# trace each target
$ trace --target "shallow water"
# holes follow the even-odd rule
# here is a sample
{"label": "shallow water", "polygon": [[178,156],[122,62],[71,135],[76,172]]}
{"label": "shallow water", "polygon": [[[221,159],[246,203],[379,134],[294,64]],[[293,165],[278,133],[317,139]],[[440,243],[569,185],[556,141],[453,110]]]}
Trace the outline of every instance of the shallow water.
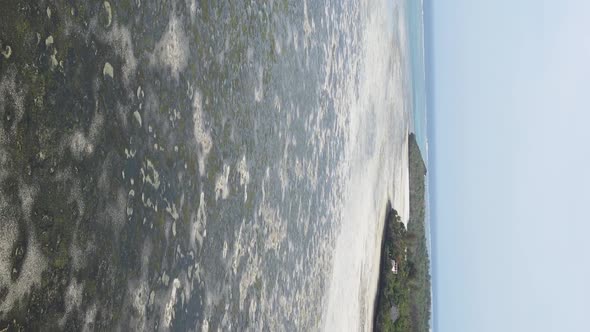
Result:
{"label": "shallow water", "polygon": [[370,329],[385,205],[389,198],[407,221],[407,139],[410,107],[404,2],[390,1],[213,2],[192,0],[168,3],[135,0],[88,5],[80,3],[6,4],[0,18],[0,48],[6,51],[0,61],[0,228],[0,327],[11,325],[33,328],[111,329],[280,330],[340,330],[352,327]]}

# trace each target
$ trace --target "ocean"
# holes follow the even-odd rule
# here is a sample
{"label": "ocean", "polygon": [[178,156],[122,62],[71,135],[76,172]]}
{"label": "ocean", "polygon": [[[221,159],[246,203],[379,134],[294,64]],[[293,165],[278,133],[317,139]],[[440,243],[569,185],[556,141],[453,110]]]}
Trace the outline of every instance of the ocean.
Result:
{"label": "ocean", "polygon": [[[416,134],[416,138],[425,162],[428,168],[428,125],[427,121],[428,113],[426,71],[425,37],[424,8],[424,0],[417,1],[408,1],[406,14],[408,19],[409,43],[409,51],[411,55],[409,56],[412,94],[412,110],[411,125],[412,131]],[[426,227],[427,245],[430,255],[431,266],[430,269],[432,277],[432,247],[430,215],[429,191],[429,175],[426,178],[426,218],[425,223]],[[430,325],[433,326],[434,306],[432,300]]]}
{"label": "ocean", "polygon": [[406,14],[408,21],[409,49],[411,56],[409,56],[412,92],[412,128],[416,135],[419,146],[426,162],[428,157],[427,150],[427,109],[426,86],[425,48],[424,39],[424,9],[423,0],[417,1],[408,1]]}
{"label": "ocean", "polygon": [[[48,7],[7,8],[3,17],[1,47],[12,52],[0,62],[0,105],[4,115],[0,132],[0,222],[0,290],[8,289],[0,302],[0,321],[27,327],[55,327],[194,330],[370,330],[372,323],[386,205],[389,200],[405,221],[409,218],[407,134],[415,130],[421,148],[427,148],[421,5],[405,0],[345,1],[340,0],[243,2],[202,1],[152,2],[138,1],[104,2],[86,7],[49,2]],[[19,303],[30,303],[40,294],[49,294],[22,323]],[[12,248],[24,248],[26,254],[15,260]]]}

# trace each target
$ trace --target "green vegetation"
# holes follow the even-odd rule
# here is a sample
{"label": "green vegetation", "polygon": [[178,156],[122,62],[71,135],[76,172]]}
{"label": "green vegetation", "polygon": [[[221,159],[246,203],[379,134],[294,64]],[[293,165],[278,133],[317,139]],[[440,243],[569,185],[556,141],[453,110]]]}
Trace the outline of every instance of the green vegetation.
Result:
{"label": "green vegetation", "polygon": [[[429,255],[426,243],[425,216],[425,179],[426,169],[413,133],[409,138],[410,206],[410,215],[407,231],[396,211],[389,207],[385,223],[382,248],[380,276],[375,309],[374,330],[379,331],[406,331],[425,332],[429,331],[429,327],[431,303],[431,289],[429,269]],[[397,263],[398,271],[396,275],[392,271],[392,259]]]}

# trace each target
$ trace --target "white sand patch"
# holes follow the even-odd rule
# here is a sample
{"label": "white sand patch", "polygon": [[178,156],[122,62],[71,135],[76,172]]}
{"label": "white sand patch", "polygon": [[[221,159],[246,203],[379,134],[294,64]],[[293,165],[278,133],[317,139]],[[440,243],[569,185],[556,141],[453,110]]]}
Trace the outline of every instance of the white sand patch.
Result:
{"label": "white sand patch", "polygon": [[179,279],[175,278],[172,283],[171,287],[169,300],[166,305],[164,309],[163,315],[164,327],[170,327],[171,322],[174,317],[174,308],[176,304],[177,300],[177,291],[181,286]]}
{"label": "white sand patch", "polygon": [[103,6],[107,16],[107,20],[106,27],[107,27],[111,26],[112,20],[112,9],[110,4],[108,1],[104,1]]}
{"label": "white sand patch", "polygon": [[[73,203],[75,202],[78,209],[78,212],[80,216],[84,214],[85,207],[85,203],[83,199],[81,182],[80,178],[72,177],[70,171],[62,173],[63,177],[60,181],[69,181],[68,203]],[[55,177],[58,178],[58,176]]]}
{"label": "white sand patch", "polygon": [[16,224],[6,220],[1,220],[0,227],[1,232],[0,251],[0,287],[8,287],[8,292],[3,302],[0,303],[0,312],[5,313],[19,300],[29,293],[31,289],[34,285],[40,285],[42,273],[47,267],[47,263],[45,258],[39,248],[35,238],[33,236],[32,232],[29,232],[26,255],[23,262],[19,276],[14,283],[11,279],[12,268],[10,262],[12,246],[16,239],[17,233]]}
{"label": "white sand patch", "polygon": [[103,71],[103,76],[106,77],[108,76],[109,77],[112,79],[114,78],[114,70],[112,66],[109,62],[107,62],[104,64]]}
{"label": "white sand patch", "polygon": [[133,314],[130,317],[130,325],[133,330],[137,330],[139,331],[147,329],[147,317],[146,317],[148,305],[153,305],[154,299],[154,291],[149,289],[148,277],[149,263],[152,249],[151,244],[148,240],[144,240],[141,256],[141,272],[139,278],[135,280],[129,280],[127,285],[128,303]]}
{"label": "white sand patch", "polygon": [[215,186],[215,197],[216,201],[220,198],[226,200],[229,196],[230,191],[228,183],[230,170],[230,166],[228,165],[223,165],[223,173],[218,175],[216,179]]}
{"label": "white sand patch", "polygon": [[222,251],[222,255],[223,259],[226,259],[228,251],[228,244],[227,240],[224,240]]}
{"label": "white sand patch", "polygon": [[81,159],[88,156],[92,155],[94,151],[94,147],[100,134],[102,128],[104,123],[104,116],[100,113],[96,113],[93,118],[91,124],[90,128],[87,136],[81,131],[77,131],[70,137],[69,142],[69,147],[72,154],[76,159]]}
{"label": "white sand patch", "polygon": [[141,129],[142,125],[142,119],[141,115],[138,111],[134,111],[133,115],[138,124],[138,125]]}
{"label": "white sand patch", "polygon": [[160,186],[160,179],[159,174],[151,160],[147,159],[146,158],[145,169],[141,167],[140,171],[143,183],[147,183],[151,185],[154,189],[158,190]]}
{"label": "white sand patch", "polygon": [[6,46],[4,50],[0,52],[5,58],[5,59],[9,59],[11,57],[12,53],[12,51],[11,46],[7,45]]}
{"label": "white sand patch", "polygon": [[249,290],[259,277],[259,267],[261,263],[261,258],[257,254],[256,256],[249,256],[247,263],[247,268],[241,276],[239,283],[239,308],[241,311],[244,310],[245,301]]}
{"label": "white sand patch", "polygon": [[263,224],[262,228],[264,240],[264,247],[266,251],[273,250],[278,251],[281,243],[285,240],[287,233],[286,227],[286,223],[280,219],[278,210],[267,205],[269,204],[262,203],[259,208],[259,214],[262,218]]}
{"label": "white sand patch", "polygon": [[200,176],[205,176],[206,162],[209,154],[212,148],[212,138],[209,130],[204,118],[203,103],[201,95],[199,91],[195,90],[193,97],[193,133],[197,147],[198,165]]}
{"label": "white sand patch", "polygon": [[[12,122],[12,124],[8,130],[8,134],[15,134],[17,125],[23,117],[25,109],[24,108],[24,97],[25,93],[23,90],[23,85],[16,82],[16,70],[14,66],[10,66],[4,75],[0,80],[0,114],[5,115],[6,110],[10,105],[14,110],[14,114],[5,119]],[[4,143],[7,138],[4,130],[4,126],[1,126],[0,131],[0,143]]]}
{"label": "white sand patch", "polygon": [[[7,178],[10,176],[10,171],[12,163],[13,163],[12,158],[10,158],[8,154],[1,144],[3,143],[1,139],[1,135],[0,136],[0,183],[1,183]],[[1,201],[1,192],[0,194],[0,203]],[[0,212],[0,221],[2,216]],[[0,128],[0,133],[1,133],[1,129]]]}
{"label": "white sand patch", "polygon": [[304,37],[303,35],[304,49],[306,49],[307,50],[309,46],[312,32],[313,30],[308,15],[308,11],[307,0],[304,0],[304,14],[303,29]]}
{"label": "white sand patch", "polygon": [[11,281],[11,258],[13,247],[18,235],[18,227],[14,220],[14,216],[8,212],[9,210],[8,205],[1,196],[0,199],[0,287],[6,287],[10,285]]}
{"label": "white sand patch", "polygon": [[51,66],[53,68],[57,67],[59,63],[58,59],[57,58],[57,53],[58,53],[56,49],[54,47],[53,52],[54,53],[50,56]]}
{"label": "white sand patch", "polygon": [[199,207],[196,215],[193,219],[191,223],[190,238],[189,240],[192,248],[196,250],[197,249],[196,242],[198,242],[198,248],[202,248],[203,240],[206,236],[206,232],[207,218],[205,197],[203,192],[201,192],[200,197]]}
{"label": "white sand patch", "polygon": [[197,10],[197,0],[186,0],[186,5],[189,11],[190,19],[191,19],[191,23],[194,23]]}
{"label": "white sand patch", "polygon": [[246,51],[246,55],[247,63],[250,64],[253,62],[254,58],[254,50],[252,46],[250,45],[249,44]]}
{"label": "white sand patch", "polygon": [[165,32],[156,45],[154,52],[159,63],[170,70],[173,78],[178,81],[180,72],[184,71],[187,66],[190,52],[189,49],[189,41],[183,29],[182,22],[178,17],[171,16]]}
{"label": "white sand patch", "polygon": [[91,240],[87,242],[82,243],[79,241],[75,241],[76,237],[74,235],[74,239],[71,244],[69,250],[70,255],[72,259],[72,271],[78,271],[86,265],[86,258],[92,255],[96,252],[97,248],[95,242]]}
{"label": "white sand patch", "polygon": [[166,204],[166,206],[165,210],[172,218],[175,221],[179,219],[179,215],[175,203],[170,204],[167,200],[165,200]]}
{"label": "white sand patch", "polygon": [[107,29],[100,27],[96,19],[95,19],[90,22],[91,29],[96,32],[101,41],[110,45],[122,61],[119,68],[117,68],[117,73],[121,75],[124,84],[126,88],[131,89],[130,85],[135,74],[138,64],[136,56],[135,58],[132,34],[128,27],[113,21]]}
{"label": "white sand patch", "polygon": [[240,178],[240,185],[244,187],[244,202],[248,201],[247,200],[248,194],[248,185],[250,182],[250,175],[245,155],[244,155],[236,167]]}
{"label": "white sand patch", "polygon": [[127,209],[126,211],[127,203],[127,193],[122,186],[117,189],[114,199],[110,200],[105,211],[105,216],[106,221],[110,222],[116,233],[117,234],[124,224],[127,216]]}
{"label": "white sand patch", "polygon": [[54,41],[53,37],[51,35],[46,38],[45,43],[46,47],[51,47],[49,46],[53,45]]}
{"label": "white sand patch", "polygon": [[92,143],[86,137],[82,132],[78,131],[73,134],[70,141],[70,147],[71,151],[75,158],[80,159],[85,155],[90,155],[94,152],[94,147]]}
{"label": "white sand patch", "polygon": [[262,66],[259,66],[257,74],[257,83],[254,89],[254,93],[255,101],[257,102],[261,102],[264,97],[264,89],[263,80],[264,70]]}
{"label": "white sand patch", "polygon": [[147,282],[143,280],[136,285],[135,289],[131,292],[132,300],[132,307],[138,319],[138,323],[136,327],[139,329],[145,329],[145,320],[146,310],[149,298],[150,292]]}
{"label": "white sand patch", "polygon": [[122,25],[115,23],[109,31],[107,35],[107,41],[112,43],[117,53],[121,58],[123,62],[120,70],[121,70],[122,77],[126,87],[128,87],[137,69],[137,60],[134,54],[133,40],[132,39],[131,33],[128,28]]}
{"label": "white sand patch", "polygon": [[65,324],[68,317],[72,311],[80,306],[82,300],[83,290],[83,283],[78,283],[76,279],[72,278],[64,296],[65,307],[66,306],[64,315],[59,322],[60,328],[63,328],[64,324]]}
{"label": "white sand patch", "polygon": [[95,330],[94,325],[96,317],[97,312],[97,308],[95,303],[86,311],[84,318],[84,325],[83,330],[84,332],[89,331],[93,331]]}
{"label": "white sand patch", "polygon": [[21,201],[22,211],[25,217],[25,220],[30,221],[31,214],[35,196],[37,195],[38,189],[37,187],[32,185],[30,186],[25,183],[21,180],[19,186],[19,197]]}
{"label": "white sand patch", "polygon": [[[262,270],[262,262],[261,255],[256,251],[257,243],[256,231],[259,227],[256,222],[252,222],[246,223],[244,219],[236,232],[232,255],[227,260],[232,263],[229,267],[234,276],[239,279],[238,283],[239,289],[239,310],[244,310],[246,300],[249,290],[259,277]],[[237,272],[238,266],[244,264],[245,270],[238,275]]]}
{"label": "white sand patch", "polygon": [[70,169],[63,169],[55,172],[55,180],[59,181],[67,185],[69,189],[67,200],[68,203],[76,203],[78,209],[79,215],[83,215],[85,207],[85,203],[83,199],[81,187],[79,178],[73,177]]}
{"label": "white sand patch", "polygon": [[232,264],[231,265],[231,271],[235,274],[237,273],[237,269],[239,265],[240,261],[243,256],[245,249],[243,245],[245,237],[246,227],[245,221],[243,219],[239,229],[236,231],[234,244],[233,248],[234,248],[233,256],[231,260]]}
{"label": "white sand patch", "polygon": [[142,100],[144,98],[145,94],[141,86],[138,86],[136,93],[136,98],[137,96],[138,100]]}

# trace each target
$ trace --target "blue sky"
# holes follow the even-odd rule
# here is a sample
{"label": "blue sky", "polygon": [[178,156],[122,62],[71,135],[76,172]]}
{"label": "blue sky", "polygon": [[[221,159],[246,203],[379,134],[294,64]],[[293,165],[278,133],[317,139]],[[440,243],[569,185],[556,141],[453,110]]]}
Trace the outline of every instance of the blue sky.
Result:
{"label": "blue sky", "polygon": [[427,52],[429,86],[430,166],[433,227],[435,310],[435,332],[536,331],[589,331],[590,287],[590,217],[587,212],[590,199],[590,1],[517,1],[431,0],[431,11],[427,18]]}

